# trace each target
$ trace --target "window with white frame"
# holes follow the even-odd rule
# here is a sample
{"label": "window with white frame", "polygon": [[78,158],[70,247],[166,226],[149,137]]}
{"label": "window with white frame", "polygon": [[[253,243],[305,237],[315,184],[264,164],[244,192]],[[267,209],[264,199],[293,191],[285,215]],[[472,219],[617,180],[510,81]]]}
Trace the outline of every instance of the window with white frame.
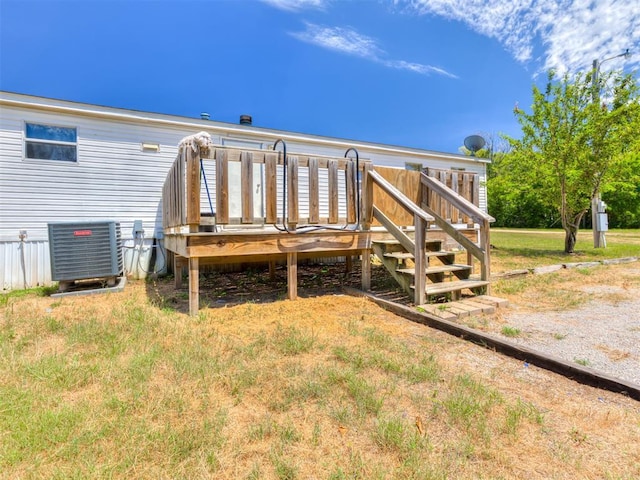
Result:
{"label": "window with white frame", "polygon": [[77,162],[77,129],[74,127],[64,127],[32,123],[25,123],[25,157],[28,159],[49,160],[69,162]]}

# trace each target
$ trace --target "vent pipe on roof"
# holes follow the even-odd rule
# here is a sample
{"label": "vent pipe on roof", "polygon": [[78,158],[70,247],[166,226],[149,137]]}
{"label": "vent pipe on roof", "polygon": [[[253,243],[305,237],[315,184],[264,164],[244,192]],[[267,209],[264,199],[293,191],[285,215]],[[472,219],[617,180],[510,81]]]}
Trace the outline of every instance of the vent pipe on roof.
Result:
{"label": "vent pipe on roof", "polygon": [[240,117],[239,121],[240,125],[246,125],[251,126],[252,124],[252,117],[249,115],[240,115]]}
{"label": "vent pipe on roof", "polygon": [[202,112],[200,115],[202,120],[209,120],[210,118],[210,114],[206,112]]}

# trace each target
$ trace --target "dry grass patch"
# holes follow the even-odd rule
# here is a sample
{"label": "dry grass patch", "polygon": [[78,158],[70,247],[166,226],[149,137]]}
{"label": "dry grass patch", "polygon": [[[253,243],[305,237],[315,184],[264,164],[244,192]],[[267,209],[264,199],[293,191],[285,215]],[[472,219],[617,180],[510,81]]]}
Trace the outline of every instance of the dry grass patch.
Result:
{"label": "dry grass patch", "polygon": [[155,284],[131,283],[123,293],[89,297],[52,298],[31,296],[8,299],[0,314],[0,468],[6,478],[111,478],[332,479],[481,478],[634,478],[640,476],[640,405],[634,401],[577,384],[395,316],[360,298],[332,296],[204,309],[196,319],[175,311],[160,296],[170,282]]}
{"label": "dry grass patch", "polygon": [[629,352],[613,348],[606,345],[600,344],[595,347],[604,352],[610,359],[614,361],[618,361],[626,359],[630,357],[631,353]]}
{"label": "dry grass patch", "polygon": [[541,311],[548,310],[559,311],[576,308],[592,300],[602,298],[608,301],[619,302],[632,298],[634,289],[640,288],[640,276],[627,264],[620,265],[605,265],[586,268],[563,269],[552,273],[536,275],[529,275],[525,277],[497,280],[493,285],[493,293],[509,300],[511,304],[516,305],[522,310]]}

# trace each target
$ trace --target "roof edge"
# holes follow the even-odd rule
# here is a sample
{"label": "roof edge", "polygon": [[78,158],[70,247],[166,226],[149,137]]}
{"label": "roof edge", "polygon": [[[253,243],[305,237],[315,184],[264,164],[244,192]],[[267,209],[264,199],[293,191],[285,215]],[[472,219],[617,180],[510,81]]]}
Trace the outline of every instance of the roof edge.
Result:
{"label": "roof edge", "polygon": [[280,138],[291,141],[299,141],[308,142],[320,145],[340,146],[345,148],[354,147],[370,151],[390,154],[395,153],[417,157],[445,160],[452,160],[473,163],[490,164],[490,159],[427,150],[418,148],[397,146],[378,143],[271,129],[262,127],[238,125],[214,120],[205,120],[175,115],[142,111],[84,103],[5,91],[0,91],[0,105],[20,108],[33,109],[99,118],[178,127],[191,127],[195,129],[214,129],[224,132],[229,135],[248,134],[273,140]]}

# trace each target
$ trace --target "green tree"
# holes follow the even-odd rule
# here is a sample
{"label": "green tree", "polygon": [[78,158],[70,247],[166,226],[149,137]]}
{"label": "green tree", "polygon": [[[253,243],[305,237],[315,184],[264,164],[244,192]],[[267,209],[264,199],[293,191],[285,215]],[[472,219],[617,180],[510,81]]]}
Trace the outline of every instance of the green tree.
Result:
{"label": "green tree", "polygon": [[[525,198],[536,197],[538,205],[544,208],[553,206],[557,210],[562,227],[565,231],[565,253],[573,253],[580,222],[589,209],[594,196],[610,187],[614,173],[622,168],[636,139],[639,123],[639,103],[637,83],[633,77],[616,74],[602,75],[595,86],[599,95],[595,96],[591,73],[558,78],[550,71],[544,92],[534,85],[532,112],[528,113],[516,108],[515,113],[522,128],[522,139],[508,138],[513,148],[508,161],[509,175],[525,185],[518,190],[526,193]],[[594,97],[605,99],[605,103],[594,102]]]}
{"label": "green tree", "polygon": [[488,211],[496,220],[493,225],[497,227],[536,228],[546,228],[559,225],[557,210],[551,205],[547,204],[538,194],[539,186],[536,181],[523,182],[517,159],[512,153],[495,154],[492,161],[487,170],[487,183]]}

